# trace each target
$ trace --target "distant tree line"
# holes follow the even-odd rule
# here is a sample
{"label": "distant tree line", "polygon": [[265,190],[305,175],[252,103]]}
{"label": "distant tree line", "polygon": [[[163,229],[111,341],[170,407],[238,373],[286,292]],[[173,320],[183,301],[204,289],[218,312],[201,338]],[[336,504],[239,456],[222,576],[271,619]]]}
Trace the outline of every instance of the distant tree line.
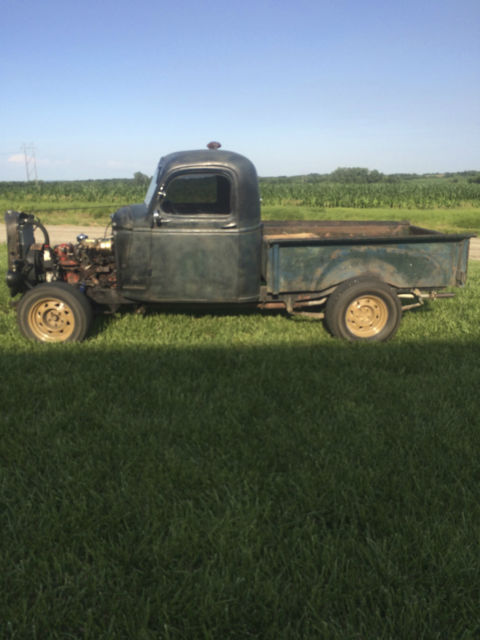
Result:
{"label": "distant tree line", "polygon": [[296,183],[320,183],[324,182],[346,184],[398,183],[403,181],[420,180],[446,180],[450,182],[454,182],[465,181],[469,183],[480,183],[480,171],[476,171],[472,170],[452,173],[432,174],[403,173],[385,174],[377,170],[370,170],[366,168],[356,167],[340,167],[330,173],[326,174],[312,173],[303,175],[271,177],[259,178],[266,183],[275,182],[287,184]]}

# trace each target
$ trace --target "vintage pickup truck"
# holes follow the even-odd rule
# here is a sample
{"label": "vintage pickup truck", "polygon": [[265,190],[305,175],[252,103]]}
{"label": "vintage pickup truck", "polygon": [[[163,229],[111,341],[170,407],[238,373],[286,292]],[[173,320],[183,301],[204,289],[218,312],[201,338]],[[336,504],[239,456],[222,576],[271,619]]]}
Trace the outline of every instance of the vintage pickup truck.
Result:
{"label": "vintage pickup truck", "polygon": [[[8,253],[7,283],[12,295],[23,294],[17,305],[18,326],[25,337],[42,342],[81,341],[87,334],[92,317],[92,309],[116,310],[122,305],[201,306],[228,305],[232,310],[254,306],[262,310],[273,309],[320,319],[332,335],[349,340],[385,341],[395,334],[403,311],[423,304],[423,299],[454,295],[437,292],[443,288],[465,285],[470,235],[444,234],[411,225],[407,222],[261,221],[259,187],[255,167],[247,158],[232,152],[209,149],[173,153],[161,158],[143,203],[122,207],[111,215],[112,234],[96,240],[80,234],[76,243],[64,243],[51,248],[47,229],[31,214],[9,210],[6,214]],[[35,231],[42,233],[41,242],[35,236]]]}

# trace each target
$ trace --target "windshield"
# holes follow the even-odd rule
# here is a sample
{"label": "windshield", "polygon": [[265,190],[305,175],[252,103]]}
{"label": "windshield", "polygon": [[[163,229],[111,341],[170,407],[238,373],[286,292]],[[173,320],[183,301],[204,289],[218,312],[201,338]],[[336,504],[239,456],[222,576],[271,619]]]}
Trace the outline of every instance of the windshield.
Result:
{"label": "windshield", "polygon": [[161,170],[160,162],[152,178],[144,200],[147,207],[149,206],[153,197],[155,196],[158,182],[158,177]]}

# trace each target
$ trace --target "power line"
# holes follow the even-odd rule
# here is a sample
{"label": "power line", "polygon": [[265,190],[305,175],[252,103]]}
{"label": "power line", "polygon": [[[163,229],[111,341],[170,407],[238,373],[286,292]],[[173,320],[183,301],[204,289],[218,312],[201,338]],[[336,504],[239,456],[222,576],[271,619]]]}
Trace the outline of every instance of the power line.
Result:
{"label": "power line", "polygon": [[37,167],[36,162],[35,147],[33,143],[30,143],[28,146],[25,142],[22,146],[22,149],[24,153],[25,163],[26,176],[27,182],[33,179],[38,183]]}

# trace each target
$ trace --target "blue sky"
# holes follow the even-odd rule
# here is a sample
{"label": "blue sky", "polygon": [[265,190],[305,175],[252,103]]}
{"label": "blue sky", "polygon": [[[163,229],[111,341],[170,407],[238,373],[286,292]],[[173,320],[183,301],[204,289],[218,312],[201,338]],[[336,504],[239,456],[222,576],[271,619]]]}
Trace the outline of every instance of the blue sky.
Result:
{"label": "blue sky", "polygon": [[340,166],[360,166],[387,172],[429,172],[480,169],[480,0],[304,0],[277,2],[270,0],[221,1],[217,0],[135,1],[113,0],[0,0],[1,22],[0,180],[22,180],[26,176],[21,145],[34,143],[40,180],[115,177],[131,177],[136,170],[151,174],[159,156],[172,151],[203,147],[212,139],[253,159],[261,176],[331,171]]}

